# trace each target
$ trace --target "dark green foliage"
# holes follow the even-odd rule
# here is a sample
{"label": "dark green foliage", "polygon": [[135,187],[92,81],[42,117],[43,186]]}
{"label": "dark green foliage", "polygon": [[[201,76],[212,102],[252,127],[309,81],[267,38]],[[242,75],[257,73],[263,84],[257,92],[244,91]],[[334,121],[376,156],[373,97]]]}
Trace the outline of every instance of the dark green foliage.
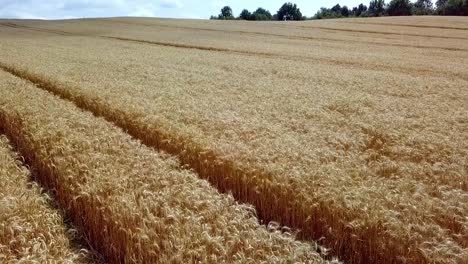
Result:
{"label": "dark green foliage", "polygon": [[251,13],[246,9],[243,10],[239,16],[239,19],[244,20],[263,21],[272,20],[273,17],[269,11],[263,8],[259,7],[255,12]]}
{"label": "dark green foliage", "polygon": [[440,0],[436,2],[437,6],[437,13],[441,15],[460,16],[468,16],[468,0]]}
{"label": "dark green foliage", "polygon": [[341,9],[341,15],[344,17],[349,17],[350,13],[350,12],[347,6],[343,6]]}
{"label": "dark green foliage", "polygon": [[271,20],[272,18],[272,17],[271,13],[267,10],[264,9],[260,7],[251,15],[251,20],[261,20],[259,21],[266,20]]}
{"label": "dark green foliage", "polygon": [[[412,0],[391,0],[387,6],[384,0],[370,0],[369,7],[361,3],[356,7],[350,8],[337,4],[331,8],[322,7],[311,19],[341,18],[344,17],[367,17],[382,16],[386,15],[393,16],[426,15],[443,15],[468,16],[468,0],[437,0],[435,4],[437,8],[435,8],[431,0],[414,0],[414,4],[410,2]],[[282,5],[274,16],[266,9],[259,7],[255,12],[251,13],[246,9],[241,12],[238,19],[245,20],[304,20],[308,18],[303,16],[297,5],[289,2]],[[210,19],[233,19],[232,10],[228,5],[221,9],[221,13],[217,16],[211,16]]]}
{"label": "dark green foliage", "polygon": [[221,16],[226,17],[233,17],[232,9],[228,6],[226,6],[222,8],[221,11]]}
{"label": "dark green foliage", "polygon": [[334,12],[330,9],[328,8],[322,7],[314,16],[313,18],[316,19],[323,19],[334,18],[341,17],[341,13],[339,14],[338,14]]}
{"label": "dark green foliage", "polygon": [[418,0],[414,3],[412,13],[415,15],[429,15],[433,13],[434,12],[432,0]]}
{"label": "dark green foliage", "polygon": [[412,10],[412,5],[409,0],[392,0],[389,4],[387,10],[388,15],[393,16],[408,16],[412,14],[411,12]]}
{"label": "dark green foliage", "polygon": [[359,17],[360,16],[365,12],[367,11],[367,6],[361,3],[358,7],[353,7],[350,13],[351,16]]}
{"label": "dark green foliage", "polygon": [[239,19],[244,20],[250,20],[252,15],[247,9],[246,9],[242,10],[242,11],[239,16]]}
{"label": "dark green foliage", "polygon": [[[337,18],[344,16],[342,10],[341,6],[338,4],[337,4],[331,8],[327,8],[323,7],[315,14],[314,18],[317,19]],[[349,16],[349,11],[347,7],[346,7],[348,15],[345,16]]]}
{"label": "dark green foliage", "polygon": [[279,20],[302,20],[303,18],[302,14],[300,10],[297,6],[298,5],[289,2],[284,4],[283,5],[277,12],[278,21]]}
{"label": "dark green foliage", "polygon": [[437,8],[441,8],[449,1],[447,0],[437,0],[436,3]]}
{"label": "dark green foliage", "polygon": [[369,16],[381,16],[385,14],[385,0],[371,0],[369,4],[368,13]]}
{"label": "dark green foliage", "polygon": [[337,4],[331,8],[331,11],[335,13],[340,13],[341,11],[341,6],[338,4]]}
{"label": "dark green foliage", "polygon": [[360,13],[355,15],[357,16],[361,16],[360,15],[368,10],[368,7],[365,5],[361,3],[358,7],[358,11]]}
{"label": "dark green foliage", "polygon": [[341,7],[339,4],[336,5],[331,8],[327,8],[323,7],[317,12],[313,18],[315,19],[336,18],[354,16],[358,17],[367,10],[367,6],[361,3],[358,7],[353,7],[351,10],[346,6]]}
{"label": "dark green foliage", "polygon": [[230,20],[234,19],[233,13],[231,8],[232,7],[226,6],[221,9],[221,13],[218,15],[218,19],[223,20]]}

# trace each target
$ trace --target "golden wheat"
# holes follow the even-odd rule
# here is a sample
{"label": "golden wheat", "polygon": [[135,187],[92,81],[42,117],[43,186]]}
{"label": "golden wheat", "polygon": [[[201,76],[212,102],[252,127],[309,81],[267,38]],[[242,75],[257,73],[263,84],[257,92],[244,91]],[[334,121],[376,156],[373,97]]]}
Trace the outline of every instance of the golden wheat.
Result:
{"label": "golden wheat", "polygon": [[49,263],[53,262],[68,263],[87,263],[88,252],[82,248],[81,252],[70,241],[74,231],[66,227],[60,214],[49,205],[49,199],[47,195],[41,193],[41,189],[34,182],[30,182],[30,172],[19,163],[18,157],[13,151],[6,136],[0,135],[0,254],[0,263]]}
{"label": "golden wheat", "polygon": [[[349,20],[294,23],[244,23],[139,19],[86,20],[32,23],[22,22],[29,29],[4,28],[10,35],[1,40],[0,61],[5,69],[112,121],[145,143],[178,155],[180,159],[223,191],[232,191],[237,200],[252,203],[265,221],[274,220],[301,230],[301,237],[317,239],[333,249],[332,253],[350,262],[465,263],[468,259],[468,179],[466,174],[468,151],[467,117],[468,81],[466,32],[458,29],[440,29],[455,24],[459,28],[467,25],[466,19],[444,18],[444,24],[437,18],[395,18],[391,22],[387,19]],[[426,27],[371,25],[392,22],[401,24],[422,25]],[[70,32],[65,38],[62,31]]]}
{"label": "golden wheat", "polygon": [[73,222],[78,226],[89,242],[111,262],[166,263],[176,262],[229,263],[290,263],[294,262],[315,263],[324,262],[311,244],[294,241],[292,234],[287,234],[273,228],[269,231],[258,223],[250,207],[237,204],[230,195],[221,195],[205,181],[199,179],[191,172],[180,169],[177,160],[166,155],[160,154],[142,145],[119,129],[89,113],[81,111],[73,105],[36,88],[30,84],[5,73],[0,73],[2,96],[0,100],[0,123],[16,143],[29,162],[37,167],[41,176],[40,182],[57,192],[56,197],[62,208],[66,208]]}

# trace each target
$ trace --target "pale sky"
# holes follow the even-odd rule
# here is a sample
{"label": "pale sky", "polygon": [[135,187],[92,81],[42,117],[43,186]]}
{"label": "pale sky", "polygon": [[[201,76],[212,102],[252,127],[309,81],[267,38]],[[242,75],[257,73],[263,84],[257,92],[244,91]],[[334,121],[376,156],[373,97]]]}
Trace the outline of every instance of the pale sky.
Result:
{"label": "pale sky", "polygon": [[[247,8],[251,12],[260,7],[266,8],[274,15],[279,8],[286,0],[172,0],[0,0],[0,18],[56,19],[92,17],[133,16],[161,17],[182,18],[208,18],[212,15],[217,15],[223,6],[228,5],[232,8],[235,16],[238,16],[242,9]],[[304,15],[309,16],[313,16],[320,7],[331,7],[337,3],[351,7],[356,6],[362,2],[367,6],[369,1],[355,0],[298,0],[290,2],[296,3]]]}

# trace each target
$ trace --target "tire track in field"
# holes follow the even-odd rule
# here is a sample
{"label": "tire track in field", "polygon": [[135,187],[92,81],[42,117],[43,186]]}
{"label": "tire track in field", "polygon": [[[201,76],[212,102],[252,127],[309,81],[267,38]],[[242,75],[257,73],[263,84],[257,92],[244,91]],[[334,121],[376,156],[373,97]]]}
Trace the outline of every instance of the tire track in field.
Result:
{"label": "tire track in field", "polygon": [[388,46],[399,47],[418,48],[438,50],[457,51],[461,51],[468,52],[468,48],[448,47],[431,46],[419,45],[414,45],[394,43],[385,43],[368,41],[358,40],[348,40],[332,38],[306,36],[288,35],[271,33],[251,31],[233,30],[225,30],[205,28],[172,25],[156,24],[150,24],[134,22],[123,21],[117,20],[109,20],[115,23],[118,23],[132,25],[139,25],[143,26],[152,27],[156,26],[159,27],[180,29],[193,30],[206,31],[210,32],[233,33],[245,34],[257,36],[267,36],[284,38],[292,40],[313,41],[326,41],[342,43],[350,43],[369,44],[379,46]]}
{"label": "tire track in field", "polygon": [[[333,38],[302,36],[278,34],[272,33],[247,31],[235,30],[223,30],[203,28],[178,26],[170,25],[154,24],[136,23],[109,19],[113,22],[132,25],[139,25],[151,27],[156,26],[161,27],[182,29],[191,30],[196,30],[214,32],[248,34],[258,36],[268,36],[284,38],[292,40],[313,41],[326,41],[342,43],[348,43],[369,44],[379,46],[401,47],[412,48],[425,49],[440,50],[453,51],[468,52],[468,48],[448,47],[430,46],[393,43],[385,43],[357,40],[345,40]],[[18,29],[22,29],[46,33],[50,33],[65,36],[83,36],[94,37],[91,35],[77,34],[65,31],[49,29],[16,24],[9,22],[4,23],[0,23],[0,26],[4,26]],[[318,27],[313,28],[322,29],[344,31],[350,31],[380,34],[401,35],[407,35],[409,34],[389,33],[374,31],[364,31],[337,29]],[[432,36],[436,38],[451,38],[460,39],[457,37],[450,37]],[[413,35],[411,36],[430,37],[432,35]],[[311,28],[307,26],[296,26],[294,27]],[[460,38],[463,39],[468,39],[468,38]]]}
{"label": "tire track in field", "polygon": [[[214,158],[214,154],[197,148],[192,152],[187,150],[190,144],[193,148],[193,143],[185,142],[178,137],[167,133],[157,128],[143,128],[132,125],[134,122],[126,119],[124,110],[117,114],[119,115],[112,116],[120,110],[112,109],[112,106],[98,99],[89,98],[84,95],[76,95],[68,87],[46,77],[36,74],[30,72],[26,69],[22,69],[0,62],[0,69],[22,79],[32,83],[38,88],[48,92],[64,100],[71,102],[79,108],[85,111],[92,113],[95,117],[100,117],[120,128],[135,139],[140,141],[147,146],[177,157],[181,163],[191,169],[197,174],[199,178],[207,180],[211,184],[221,193],[231,193],[238,203],[246,203],[254,205],[256,209],[258,218],[262,224],[267,225],[272,221],[282,223],[282,225],[292,228],[301,228],[289,222],[290,210],[282,208],[277,209],[275,213],[286,220],[281,219],[279,220],[274,216],[269,215],[262,210],[261,204],[268,204],[278,198],[274,193],[276,188],[276,193],[281,193],[281,186],[273,186],[264,196],[257,199],[265,199],[258,203],[249,199],[259,195],[257,186],[253,184],[244,186],[248,189],[238,190],[238,184],[240,180],[230,178],[217,179],[216,177],[225,174],[222,170],[232,166],[232,162],[226,161],[219,158]],[[239,168],[230,168],[246,176],[242,179],[254,179],[260,175],[257,171],[245,173]],[[303,239],[317,241],[321,236],[316,237],[309,234],[299,233],[299,239]],[[307,226],[302,230],[321,227],[320,223],[311,223],[313,226]],[[207,165],[211,168],[206,169],[206,162],[213,159],[217,161]],[[194,152],[198,154],[193,158]],[[335,255],[327,255],[331,258]],[[0,130],[2,126],[0,121]]]}
{"label": "tire track in field", "polygon": [[390,32],[375,31],[369,30],[347,29],[343,29],[330,27],[318,26],[296,26],[294,27],[309,29],[319,29],[331,31],[345,32],[374,34],[389,35],[405,36],[420,37],[430,38],[449,39],[468,40],[468,37],[462,37],[444,36],[440,36],[421,34],[404,33]]}
{"label": "tire track in field", "polygon": [[462,27],[458,27],[440,26],[422,25],[402,24],[385,23],[373,22],[369,22],[351,21],[333,21],[337,23],[348,24],[346,23],[354,24],[373,25],[393,26],[398,27],[406,27],[425,28],[440,29],[457,30],[468,31],[468,28]]}
{"label": "tire track in field", "polygon": [[[335,214],[359,217],[341,207],[336,208],[323,204],[313,209],[319,211],[308,214],[304,210],[298,211],[286,206],[271,205],[280,201],[293,202],[292,193],[286,193],[281,185],[269,185],[272,176],[259,171],[251,171],[238,167],[232,162],[219,157],[210,151],[206,151],[191,141],[166,132],[157,128],[140,127],[126,117],[124,111],[112,108],[108,103],[91,98],[88,98],[84,95],[74,95],[71,90],[45,77],[0,62],[0,69],[32,83],[37,87],[75,104],[79,108],[92,113],[96,116],[102,118],[120,128],[134,138],[139,140],[144,144],[155,149],[178,157],[181,163],[194,170],[200,178],[207,180],[220,192],[232,194],[237,202],[252,204],[256,209],[258,218],[264,225],[273,221],[285,226],[302,231],[298,235],[298,239],[318,241],[329,229],[323,225],[322,221],[314,221],[317,216],[333,219]],[[341,259],[348,260],[353,263],[371,263],[376,262],[364,253],[371,252],[373,248],[369,249],[369,245],[362,243],[358,236],[347,233],[340,237],[340,241],[327,241],[326,246],[335,249],[330,257],[338,255]],[[338,230],[350,230],[343,222],[327,223]],[[392,256],[393,251],[388,253],[384,256]],[[390,264],[394,261],[386,259]],[[346,244],[350,247],[342,247]]]}
{"label": "tire track in field", "polygon": [[37,27],[33,27],[24,25],[21,25],[9,22],[5,22],[7,23],[0,23],[0,26],[3,26],[17,29],[21,29],[39,32],[55,34],[63,36],[74,36],[75,34],[69,32],[57,30],[41,28]]}
{"label": "tire track in field", "polygon": [[[15,66],[9,66],[0,62],[0,71],[2,70],[25,81],[29,83],[28,89],[34,89],[43,90],[43,92],[50,93],[49,96],[54,95],[58,97],[56,98],[51,98],[51,102],[54,100],[59,100],[66,101],[69,103],[71,103],[76,106],[74,110],[76,113],[77,109],[78,111],[82,110],[84,111],[94,115],[94,117],[101,117],[113,124],[115,126],[113,129],[117,129],[115,127],[119,127],[123,130],[119,130],[117,134],[120,133],[120,135],[124,134],[128,134],[128,136],[133,137],[136,141],[140,142],[140,140],[132,135],[124,128],[122,127],[132,126],[132,122],[121,124],[114,122],[114,120],[112,116],[112,109],[106,108],[111,106],[110,105],[106,105],[105,100],[102,100],[98,97],[94,98],[91,96],[87,96],[83,94],[84,95],[73,96],[73,93],[70,92],[65,89],[70,88],[70,86],[63,86],[58,82],[50,79],[50,78],[45,75],[37,74],[30,72],[28,72],[27,68],[22,69],[18,68]],[[26,158],[28,163],[33,164],[38,163],[40,168],[41,166],[47,168],[43,169],[42,170],[42,174],[43,174],[50,178],[50,177],[54,178],[52,180],[57,180],[57,177],[54,177],[55,172],[51,173],[50,174],[49,166],[45,166],[48,164],[40,164],[41,162],[43,163],[44,159],[47,161],[47,156],[49,156],[46,152],[44,157],[43,157],[42,161],[39,158],[39,161],[35,160],[35,157],[34,144],[27,146],[29,144],[22,144],[24,138],[18,137],[15,136],[16,141],[19,145],[22,152],[28,154]],[[1,129],[3,125],[6,125],[6,128],[11,128],[7,131],[12,135],[16,135],[14,131],[20,130],[24,130],[22,126],[21,127],[22,122],[22,118],[21,117],[17,115],[17,111],[9,112],[7,109],[6,111],[0,112],[0,127]],[[122,228],[118,229],[118,225],[116,228],[112,229],[114,226],[110,225],[108,229],[112,231],[117,230],[119,230],[120,236],[118,232],[113,238],[117,237],[117,239],[122,239],[123,241],[123,245],[125,246],[125,241],[129,241],[136,244],[135,248],[137,249],[141,248],[141,240],[137,239],[134,241],[130,238],[122,238],[122,232],[120,232],[121,229]],[[97,222],[92,219],[91,219],[93,215],[95,216],[96,214],[90,214],[91,216],[90,220],[85,217],[87,219],[81,220],[83,218],[79,216],[79,211],[81,210],[74,210],[78,212],[78,216],[76,215],[75,219],[77,223],[77,226],[85,227],[90,223]],[[181,167],[183,163],[180,163],[174,160],[175,161],[171,161],[167,164],[169,169],[173,169],[177,167],[176,169],[180,169],[180,171],[185,171],[186,173],[188,168]],[[121,254],[116,254],[118,255],[113,254],[115,255],[110,255],[110,260],[112,264],[116,259],[119,263],[120,262],[124,259]],[[31,114],[32,112],[33,116],[37,111],[34,111],[34,108],[30,109],[19,108],[19,109],[20,110],[16,109],[17,110],[23,114]],[[319,247],[312,248],[308,248],[306,252],[313,252],[317,251],[318,253],[325,252],[322,250],[326,250],[325,253],[328,250],[322,247],[318,246]],[[106,248],[108,248],[109,247],[105,244],[99,244],[94,243],[95,246],[101,249],[100,251],[104,252]],[[47,117],[45,118],[49,120],[45,122],[46,126],[48,123],[52,124],[54,124],[49,122],[50,120],[49,115],[45,114],[47,111],[46,112],[42,112],[42,117]],[[257,244],[262,247],[268,247],[277,241],[279,240],[275,239],[272,243],[262,244],[264,243]],[[79,209],[84,207],[81,200],[78,204],[73,204],[72,207],[77,208]],[[96,232],[91,232],[89,237],[87,238],[90,239],[96,234],[100,234],[102,230],[97,229]],[[52,181],[52,185],[50,183],[51,181],[48,181],[49,187],[49,189],[54,189],[57,181]],[[82,120],[86,120],[87,119],[79,118],[74,118],[76,119],[74,122],[80,125],[82,124]],[[258,239],[255,241],[271,241],[267,239],[269,239],[273,237],[268,235],[265,237],[261,237],[261,239],[264,238],[267,240],[258,240]],[[78,174],[82,173],[82,166],[80,166],[75,168]],[[245,213],[251,212],[254,214],[256,213],[251,211],[252,207],[249,205],[247,205],[248,211],[246,209]],[[271,226],[267,226],[268,223],[262,223],[258,223],[258,219],[256,222],[261,225],[264,224],[265,229],[266,228],[271,229]],[[286,228],[278,229],[278,230],[282,232],[290,232],[290,230],[289,230],[285,227]],[[148,251],[148,250],[145,252],[149,252],[150,257],[155,255],[153,250]],[[129,143],[128,143],[124,148],[132,147],[136,146]],[[244,231],[243,227],[238,228],[237,229],[235,224],[233,229]],[[64,201],[70,201],[69,196],[67,199],[66,197],[60,200],[63,202]],[[124,258],[127,260],[131,262],[133,262],[135,258]],[[72,108],[67,110],[69,114],[70,113],[74,113],[73,110],[73,106]],[[59,185],[58,183],[58,188],[60,188],[66,191],[67,187],[62,188],[60,187],[64,187]],[[77,194],[75,198],[80,198],[81,195],[79,193],[75,193]],[[145,152],[143,151],[148,151],[147,149],[143,150],[142,154],[144,157],[144,154],[149,152]],[[171,216],[168,216],[170,221],[172,221],[171,223],[173,223],[173,219]],[[217,251],[216,253],[222,252],[220,253],[222,254],[227,253],[224,251]],[[38,93],[39,98],[40,97],[44,95],[47,96],[46,94],[42,94]],[[103,239],[94,239],[94,241],[98,241],[98,242],[102,240],[105,241]],[[234,250],[236,253],[238,248],[236,243],[235,247],[236,247]],[[58,106],[53,106],[55,107],[54,111],[58,109],[60,110]],[[315,244],[313,241],[308,243],[310,244],[317,245],[319,244]],[[21,90],[22,88],[21,86],[17,86],[18,90]],[[305,251],[301,250],[302,252],[297,251],[300,255]],[[153,214],[158,217],[161,215],[156,213]],[[168,157],[162,157],[164,162],[167,158]],[[243,205],[238,206],[241,210],[243,212],[241,207],[243,207]],[[108,170],[106,171],[112,173],[112,169]],[[107,198],[106,194],[105,193],[102,197]],[[327,257],[332,258],[332,256],[323,256],[324,258]],[[310,258],[305,261],[311,260],[315,259],[314,258]],[[174,142],[170,143],[171,142],[165,142],[169,144],[174,144]],[[141,145],[140,143],[134,142],[132,142],[137,144],[137,145]],[[184,174],[177,174],[176,176],[181,176]],[[63,206],[61,207],[68,208],[70,207],[69,206]],[[105,113],[108,115],[102,114],[104,115],[100,115],[100,113]],[[129,186],[133,186],[136,184],[129,184]],[[91,206],[91,208],[98,208],[95,206]],[[100,221],[99,214],[98,215],[98,222]],[[202,206],[204,206],[208,203],[203,203]],[[214,193],[217,193],[215,189],[213,189]],[[153,231],[152,227],[151,229],[150,227],[149,231]],[[9,95],[12,96],[13,100],[14,99],[14,95]],[[67,96],[72,96],[72,98],[68,98]],[[151,156],[151,154],[147,157],[152,157],[155,155]],[[137,231],[141,229],[136,227]],[[30,85],[33,85],[37,88],[31,87],[32,86]],[[9,125],[13,124],[13,128]],[[21,124],[18,126],[14,125],[16,124]],[[190,204],[190,200],[186,201]],[[205,213],[202,217],[206,217]],[[216,213],[212,216],[216,217]],[[228,223],[225,221],[221,221],[224,223]],[[294,251],[293,250],[287,252],[289,252],[290,253]],[[66,175],[61,175],[66,178]],[[254,236],[254,238],[257,237],[257,238],[260,236]],[[231,246],[231,243],[226,244]],[[94,103],[91,101],[89,100],[94,100]],[[29,129],[27,126],[25,130]],[[176,190],[174,191],[180,191],[180,189]],[[81,221],[83,221],[88,221],[85,223]],[[265,254],[269,254],[267,253],[273,251],[269,251]],[[143,261],[145,264],[145,261],[143,257]],[[100,204],[99,203],[100,199],[98,202],[98,206]],[[250,240],[249,239],[248,237],[246,241]],[[26,110],[23,113],[22,110]],[[50,138],[46,139],[50,141]],[[115,151],[112,148],[111,151]],[[116,246],[122,245],[122,243]],[[113,256],[117,256],[114,259]],[[26,87],[22,87],[25,89],[26,89]],[[62,117],[67,117],[66,115]],[[149,146],[151,148],[155,148],[150,146]],[[54,167],[52,163],[52,167],[56,168]],[[8,102],[7,100],[7,104],[8,106]],[[111,127],[110,131],[112,131]],[[197,175],[193,176],[197,177]],[[67,192],[63,192],[61,193],[65,193]],[[275,229],[276,230],[274,226],[273,229]],[[247,233],[249,232],[245,232],[243,233]],[[220,235],[222,236],[224,233]],[[241,243],[243,242],[245,241],[241,241]],[[62,105],[59,106],[63,106],[63,103]],[[104,123],[104,120],[100,120],[103,121]],[[137,155],[135,156],[138,156],[138,152]],[[99,235],[97,235],[98,237],[99,238]],[[111,239],[109,240],[112,240],[112,236]],[[233,242],[235,243],[238,241]],[[33,112],[30,111],[33,110]],[[109,126],[112,127],[112,125]],[[148,238],[147,241],[149,241]],[[278,260],[278,258],[275,259]],[[52,90],[55,89],[57,90]],[[24,96],[23,99],[25,98]],[[37,100],[32,100],[35,101]],[[1,107],[1,102],[0,105]],[[71,116],[74,117],[76,116]],[[90,135],[93,136],[95,135]],[[70,153],[73,154],[75,153]],[[193,172],[192,175],[194,174]],[[140,183],[139,181],[138,184]],[[91,192],[93,191],[92,189]],[[213,197],[216,198],[218,197]],[[71,199],[74,200],[76,199]],[[154,211],[153,209],[152,212]],[[259,226],[258,224],[257,227]],[[219,237],[221,236],[216,236]],[[163,246],[164,248],[164,243]],[[155,248],[157,247],[152,247]],[[128,247],[127,250],[128,252]]]}
{"label": "tire track in field", "polygon": [[468,76],[461,74],[450,72],[444,72],[428,69],[417,69],[408,67],[394,66],[378,64],[370,65],[372,64],[367,64],[356,61],[346,61],[335,59],[329,59],[309,57],[294,55],[284,55],[276,53],[251,51],[212,47],[207,46],[193,45],[169,42],[165,42],[145,40],[110,36],[100,36],[103,38],[114,40],[129,42],[152,45],[169,47],[187,49],[192,49],[206,51],[218,52],[241,55],[261,57],[269,59],[281,59],[291,61],[298,61],[307,63],[312,62],[326,65],[339,66],[347,66],[358,67],[367,70],[392,72],[396,72],[412,76],[437,76],[437,77],[453,79],[454,77],[468,82]]}
{"label": "tire track in field", "polygon": [[[311,62],[335,66],[348,66],[359,67],[366,70],[375,70],[392,72],[396,72],[413,76],[434,76],[451,79],[454,77],[468,82],[468,76],[462,74],[425,69],[417,69],[406,67],[391,66],[379,64],[375,65],[371,65],[355,61],[346,61],[335,59],[328,59],[309,57],[294,55],[284,55],[276,53],[241,50],[196,45],[192,45],[180,43],[166,42],[145,40],[121,37],[107,36],[79,35],[64,31],[60,31],[49,29],[44,29],[35,27],[19,25],[12,23],[0,23],[0,25],[15,28],[67,36],[80,36],[93,38],[97,37],[114,40],[161,46],[186,49],[194,49],[198,50],[228,53],[249,56],[256,56],[271,59],[280,59],[292,61]],[[446,49],[452,50],[450,47]],[[452,75],[453,77],[447,76]]]}
{"label": "tire track in field", "polygon": [[[259,36],[266,36],[281,37],[292,40],[313,41],[328,41],[342,43],[350,43],[369,44],[379,46],[386,46],[399,47],[414,48],[425,49],[440,50],[453,51],[468,52],[468,49],[464,48],[446,47],[442,47],[418,45],[413,45],[393,43],[384,43],[356,40],[344,40],[332,38],[301,36],[293,36],[280,34],[256,32],[244,31],[229,31],[213,29],[200,28],[165,25],[155,25],[162,27],[175,28],[191,30],[196,30],[216,32],[232,33],[249,34]],[[96,37],[92,35],[77,34],[64,31],[20,25],[12,23],[0,23],[1,25],[14,28],[54,34],[65,36],[79,36]],[[120,21],[116,21],[113,23],[119,23],[135,25],[154,26],[148,24],[124,22]],[[217,51],[222,51],[222,48],[209,48],[209,50]],[[130,40],[127,38],[120,38],[121,40],[125,39]],[[165,42],[157,42],[162,44]],[[205,46],[204,50],[208,50]],[[184,46],[182,43],[180,47]]]}

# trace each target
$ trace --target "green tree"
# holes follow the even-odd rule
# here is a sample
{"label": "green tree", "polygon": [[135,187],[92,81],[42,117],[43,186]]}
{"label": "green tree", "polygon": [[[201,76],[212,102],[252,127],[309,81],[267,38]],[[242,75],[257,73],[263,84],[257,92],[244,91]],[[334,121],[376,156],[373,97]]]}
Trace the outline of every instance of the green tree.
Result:
{"label": "green tree", "polygon": [[272,17],[271,13],[267,10],[260,7],[253,13],[252,12],[251,18],[252,16],[252,20],[271,20],[272,18]]}
{"label": "green tree", "polygon": [[359,13],[358,7],[353,7],[351,11],[351,15],[355,16],[359,16],[361,14],[357,14]]}
{"label": "green tree", "polygon": [[319,11],[315,14],[313,18],[316,19],[321,19],[332,18],[336,17],[336,13],[332,12],[331,9],[323,7],[321,7]]}
{"label": "green tree", "polygon": [[412,5],[409,0],[392,0],[389,4],[387,11],[390,16],[407,16],[411,15]]}
{"label": "green tree", "polygon": [[349,8],[347,6],[343,6],[341,9],[341,15],[344,17],[349,17],[350,13]]}
{"label": "green tree", "polygon": [[283,5],[279,10],[278,10],[276,15],[278,18],[278,20],[302,20],[303,18],[302,14],[300,10],[297,6],[298,5],[289,2],[284,4]]}
{"label": "green tree", "polygon": [[370,16],[381,16],[385,14],[385,0],[371,0],[369,4],[368,12]]}
{"label": "green tree", "polygon": [[359,6],[355,7],[354,6],[351,12],[351,15],[358,17],[362,15],[361,14],[367,11],[367,6],[361,3]]}
{"label": "green tree", "polygon": [[252,14],[246,9],[242,10],[242,11],[239,16],[239,19],[246,20],[251,20],[251,18]]}
{"label": "green tree", "polygon": [[445,6],[445,4],[449,1],[447,0],[437,0],[436,3],[437,8],[441,8]]}
{"label": "green tree", "polygon": [[335,13],[341,13],[341,6],[338,4],[337,4],[331,8],[331,11]]}
{"label": "green tree", "polygon": [[444,15],[459,16],[468,16],[468,0],[449,0],[442,6],[441,7],[440,14]]}
{"label": "green tree", "polygon": [[413,7],[413,11],[412,13],[416,15],[427,15],[432,14],[434,10],[433,8],[433,4],[431,0],[418,0],[414,3]]}
{"label": "green tree", "polygon": [[360,17],[360,15],[368,10],[368,7],[365,5],[361,3],[358,7],[359,15]]}
{"label": "green tree", "polygon": [[233,13],[231,7],[227,6],[226,6],[221,9],[221,13],[218,15],[218,19],[225,20],[235,19],[234,18]]}

